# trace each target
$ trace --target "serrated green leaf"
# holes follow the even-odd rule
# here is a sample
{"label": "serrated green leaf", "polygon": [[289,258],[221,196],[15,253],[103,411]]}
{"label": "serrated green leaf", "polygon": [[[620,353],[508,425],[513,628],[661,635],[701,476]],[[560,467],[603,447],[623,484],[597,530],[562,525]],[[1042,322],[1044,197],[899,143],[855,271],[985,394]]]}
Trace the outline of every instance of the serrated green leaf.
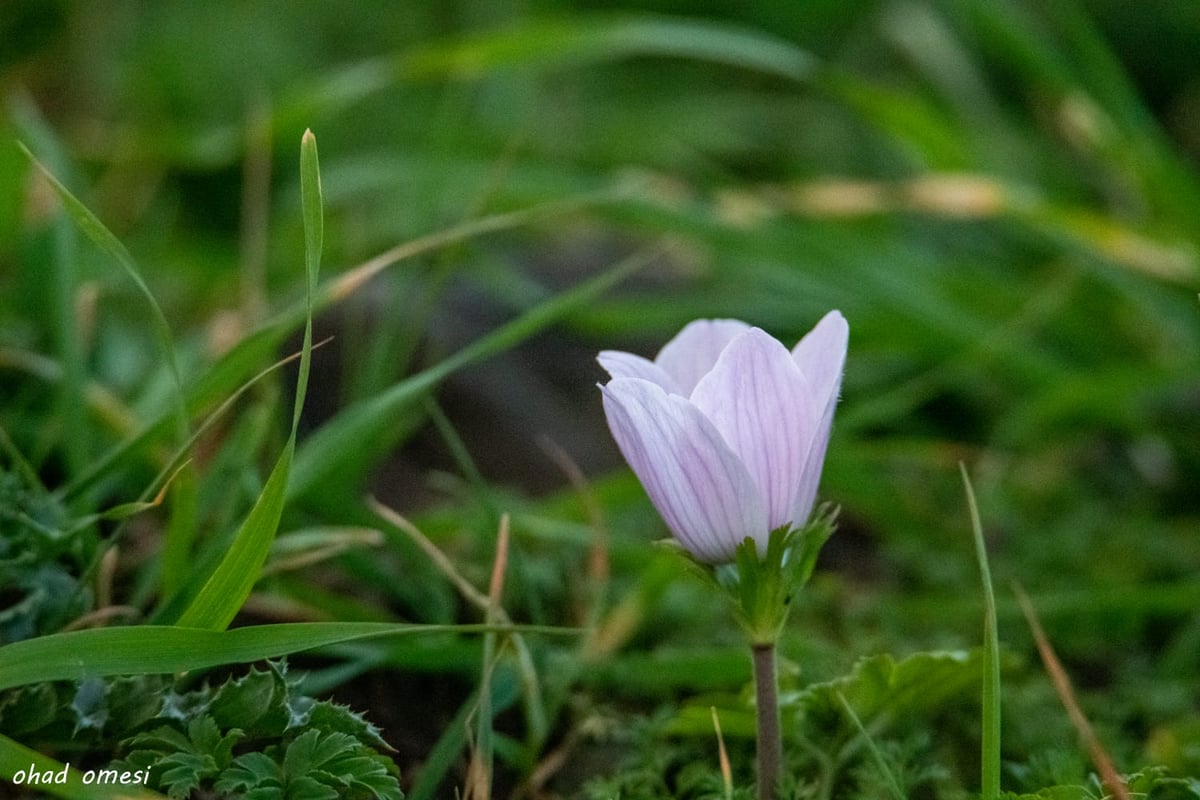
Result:
{"label": "serrated green leaf", "polygon": [[919,713],[932,709],[948,698],[978,682],[980,674],[981,656],[977,651],[939,651],[914,654],[898,661],[889,653],[862,658],[848,675],[826,682],[811,685],[783,700],[784,707],[816,721],[824,730],[829,726],[846,730],[851,728],[845,720],[842,701],[838,697],[839,692],[852,705],[864,725],[869,728],[879,720]]}
{"label": "serrated green leaf", "polygon": [[159,756],[155,761],[153,772],[155,782],[167,791],[169,798],[184,798],[199,788],[204,777],[215,773],[215,761],[207,755],[189,752],[176,752]]}
{"label": "serrated green leaf", "polygon": [[172,798],[185,797],[228,767],[232,761],[232,749],[242,737],[242,731],[234,729],[222,734],[214,720],[205,714],[189,721],[186,734],[171,726],[162,726],[134,737],[129,746],[131,751],[127,761],[131,766],[152,768],[151,779],[155,784],[165,789]]}
{"label": "serrated green leaf", "polygon": [[274,797],[282,796],[284,778],[280,765],[263,752],[252,752],[240,756],[220,775],[214,786],[215,790],[223,795],[238,792],[246,792],[248,798],[255,792],[274,791]]}
{"label": "serrated green leaf", "polygon": [[362,744],[372,748],[391,749],[382,737],[380,730],[362,715],[348,707],[327,700],[316,702],[312,707],[307,717],[306,724],[320,730],[343,733],[352,736]]}
{"label": "serrated green leaf", "polygon": [[142,733],[134,737],[131,744],[138,749],[158,752],[185,751],[189,749],[190,743],[188,738],[183,731],[170,726],[160,726],[152,730]]}
{"label": "serrated green leaf", "polygon": [[358,786],[377,798],[400,797],[398,783],[387,767],[388,760],[364,747],[352,736],[344,733],[309,730],[302,734],[288,746],[284,757],[283,770],[287,784],[288,796],[323,796],[317,786],[324,787],[338,797],[339,791]]}
{"label": "serrated green leaf", "polygon": [[214,719],[208,715],[203,715],[191,721],[188,726],[188,738],[194,751],[209,754],[216,762],[219,768],[226,768],[232,759],[232,750],[234,746],[243,736],[243,732],[235,728],[222,735],[218,726]]}
{"label": "serrated green leaf", "polygon": [[1042,789],[1035,793],[1018,794],[1006,792],[1000,795],[1000,800],[1097,800],[1096,796],[1085,786],[1055,786]]}
{"label": "serrated green leaf", "polygon": [[[286,690],[281,676],[273,670],[261,670],[253,667],[248,674],[227,682],[215,690],[209,712],[222,728],[239,728],[254,734],[264,734],[270,731],[277,735],[281,734],[285,727],[284,715],[281,711]],[[269,715],[273,721],[265,720]]]}
{"label": "serrated green leaf", "polygon": [[292,776],[299,776],[326,766],[349,748],[355,748],[359,746],[356,740],[346,734],[336,733],[323,734],[316,730],[308,730],[295,739],[287,748],[283,763],[285,775]]}
{"label": "serrated green leaf", "polygon": [[1151,766],[1125,777],[1129,791],[1135,796],[1143,795],[1154,800],[1200,800],[1200,777],[1179,777],[1172,775],[1167,768],[1160,766]]}
{"label": "serrated green leaf", "polygon": [[162,696],[166,688],[165,680],[158,676],[122,676],[108,680],[106,694],[109,718],[106,733],[122,736],[152,719],[163,710]]}

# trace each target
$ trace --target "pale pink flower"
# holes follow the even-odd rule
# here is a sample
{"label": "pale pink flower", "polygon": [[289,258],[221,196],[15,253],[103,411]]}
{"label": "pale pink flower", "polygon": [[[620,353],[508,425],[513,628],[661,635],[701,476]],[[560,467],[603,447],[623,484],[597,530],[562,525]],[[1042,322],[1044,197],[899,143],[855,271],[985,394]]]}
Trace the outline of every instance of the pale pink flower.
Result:
{"label": "pale pink flower", "polygon": [[828,313],[791,351],[764,331],[737,320],[699,320],[691,323],[665,345],[653,361],[625,352],[605,351],[597,359],[612,377],[601,389],[607,421],[621,451],[676,539],[698,560],[708,563],[730,562],[739,543],[751,536],[763,555],[770,532],[783,526],[804,527],[813,509],[840,387],[848,341],[848,325],[839,311]]}

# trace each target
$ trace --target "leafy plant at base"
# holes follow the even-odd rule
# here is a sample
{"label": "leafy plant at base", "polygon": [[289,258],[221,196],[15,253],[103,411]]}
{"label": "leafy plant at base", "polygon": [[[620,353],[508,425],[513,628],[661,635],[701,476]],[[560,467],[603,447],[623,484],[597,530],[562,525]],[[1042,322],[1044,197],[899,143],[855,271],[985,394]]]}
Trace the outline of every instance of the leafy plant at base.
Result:
{"label": "leafy plant at base", "polygon": [[186,797],[229,767],[234,746],[244,735],[240,729],[232,729],[223,735],[211,717],[206,715],[192,719],[187,725],[186,732],[170,726],[163,726],[137,736],[130,743],[135,748],[128,758],[118,764],[117,769],[150,770],[155,784],[174,798]]}
{"label": "leafy plant at base", "polygon": [[118,747],[128,755],[114,766],[118,769],[152,769],[151,781],[175,798],[203,786],[220,794],[238,793],[259,800],[291,798],[401,798],[398,773],[392,760],[377,751],[388,747],[375,726],[345,706],[305,696],[288,677],[283,663],[269,663],[266,669],[251,668],[251,672],[217,686],[181,693],[167,692],[154,729],[126,738]]}
{"label": "leafy plant at base", "polygon": [[254,669],[215,688],[207,687],[183,693],[167,692],[154,729],[124,739],[118,749],[128,754],[114,766],[119,769],[151,769],[151,784],[166,790],[171,797],[183,797],[197,788],[213,789],[220,794],[237,793],[258,800],[337,798],[372,798],[398,800],[401,796],[395,763],[377,750],[388,748],[375,727],[349,708],[327,701],[318,701],[298,691],[295,682],[288,679],[285,664],[268,663],[266,670]]}
{"label": "leafy plant at base", "polygon": [[275,746],[264,752],[243,755],[216,781],[215,788],[219,793],[244,792],[245,800],[273,800],[278,797],[293,800],[337,800],[343,798],[402,798],[391,761],[367,748],[348,734],[308,730],[284,746]]}
{"label": "leafy plant at base", "polygon": [[382,751],[390,749],[375,726],[353,710],[328,700],[317,700],[301,692],[283,662],[272,662],[217,685],[184,690],[163,676],[92,678],[81,681],[34,684],[0,693],[0,728],[32,742],[65,742],[100,763],[106,753],[117,757],[107,768],[122,771],[150,770],[149,786],[178,799],[199,790],[270,800],[327,797],[397,800],[401,797],[396,766]]}
{"label": "leafy plant at base", "polygon": [[96,543],[90,531],[69,525],[67,512],[53,497],[36,487],[26,485],[17,474],[0,471],[0,586],[4,586],[4,595],[0,602],[0,644],[18,641],[58,630],[92,608],[92,593],[77,577]]}

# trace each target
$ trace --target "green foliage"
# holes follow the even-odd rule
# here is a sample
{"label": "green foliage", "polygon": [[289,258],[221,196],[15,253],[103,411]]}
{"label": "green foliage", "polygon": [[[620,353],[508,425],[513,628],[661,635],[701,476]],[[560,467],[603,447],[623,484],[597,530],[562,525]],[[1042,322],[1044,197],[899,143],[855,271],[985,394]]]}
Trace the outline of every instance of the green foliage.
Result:
{"label": "green foliage", "polygon": [[16,473],[0,470],[0,583],[5,597],[0,612],[0,645],[55,632],[92,608],[92,593],[80,579],[81,570],[96,547],[95,534],[86,526],[71,526],[67,511],[56,499],[40,488],[30,486]]}
{"label": "green foliage", "polygon": [[[779,635],[788,742],[786,797],[845,800],[901,793],[922,800],[973,797],[982,767],[1016,798],[1097,798],[1104,794],[1003,587],[1025,585],[1103,743],[1138,795],[1194,800],[1200,771],[1197,450],[1200,264],[1195,2],[779,0],[706,6],[634,0],[612,14],[582,2],[508,2],[305,4],[244,0],[217,16],[186,2],[0,2],[4,76],[0,135],[0,603],[0,765],[10,777],[34,761],[132,758],[131,744],[171,765],[164,791],[279,796],[389,796],[397,763],[425,799],[463,795],[471,753],[486,751],[494,790],[603,798],[725,797],[709,708],[718,707],[739,799],[752,783],[747,657],[722,597],[646,547],[664,532],[639,487],[617,464],[593,391],[595,351],[612,347],[649,354],[689,319],[737,316],[787,339],[835,306],[851,321],[850,357],[820,493],[843,512]],[[347,544],[331,531],[381,529],[364,492],[403,512],[477,592],[491,576],[500,514],[513,521],[501,602],[511,620],[583,629],[575,638],[525,633],[522,669],[500,629],[487,653],[470,625],[486,618],[401,530]],[[312,683],[364,706],[402,751],[390,753],[366,720],[306,696],[267,668],[201,689],[175,674],[320,648]],[[981,603],[955,465],[969,464],[997,597]],[[979,623],[987,616],[991,654],[1005,653],[1005,682],[979,714]],[[305,127],[321,133],[320,202],[314,155],[292,157]],[[303,370],[291,362],[313,311],[318,342]],[[543,436],[579,467],[570,487]],[[270,543],[305,531],[303,558]],[[102,797],[102,789],[68,786],[62,797]],[[773,593],[747,581],[748,607]],[[188,458],[167,494],[149,501]]]}
{"label": "green foliage", "polygon": [[151,770],[150,785],[175,798],[184,798],[199,790],[236,793],[267,800],[326,797],[400,799],[398,772],[378,729],[357,712],[328,700],[317,700],[301,692],[283,663],[271,663],[215,685],[186,689],[160,677],[88,679],[74,683],[35,684],[0,694],[0,728],[31,741],[52,741],[66,734],[80,747],[86,746],[92,757],[107,751],[118,757],[108,768],[123,771]]}
{"label": "green foliage", "polygon": [[981,656],[978,651],[918,653],[898,660],[888,653],[862,658],[847,675],[828,681],[810,685],[786,699],[784,708],[797,714],[805,725],[811,725],[814,733],[820,732],[823,739],[836,730],[835,742],[857,737],[857,728],[845,716],[839,694],[850,704],[867,729],[875,729],[878,725],[936,709],[939,704],[979,684]]}
{"label": "green foliage", "polygon": [[[1123,776],[1131,796],[1145,797],[1149,800],[1197,800],[1200,796],[1200,781],[1193,777],[1182,778],[1172,775],[1163,767],[1151,767]],[[1108,795],[1096,776],[1092,775],[1086,784],[1051,786],[1032,793],[1021,794],[1005,793],[1001,795],[1002,800],[1094,800]]]}
{"label": "green foliage", "polygon": [[247,800],[273,800],[278,797],[293,800],[337,800],[341,798],[375,798],[379,800],[399,800],[402,796],[393,773],[395,769],[389,760],[365,748],[352,736],[340,733],[323,733],[318,730],[308,730],[289,743],[279,756],[280,748],[274,750],[275,759],[265,753],[251,753],[238,757],[233,766],[217,782],[215,787],[218,792],[244,792]]}
{"label": "green foliage", "polygon": [[122,761],[117,763],[116,769],[144,770],[151,769],[157,786],[166,790],[171,798],[183,798],[211,781],[230,766],[234,746],[242,736],[242,732],[234,728],[223,736],[210,716],[201,716],[190,719],[183,733],[175,727],[162,727],[137,735],[128,743],[129,755]]}

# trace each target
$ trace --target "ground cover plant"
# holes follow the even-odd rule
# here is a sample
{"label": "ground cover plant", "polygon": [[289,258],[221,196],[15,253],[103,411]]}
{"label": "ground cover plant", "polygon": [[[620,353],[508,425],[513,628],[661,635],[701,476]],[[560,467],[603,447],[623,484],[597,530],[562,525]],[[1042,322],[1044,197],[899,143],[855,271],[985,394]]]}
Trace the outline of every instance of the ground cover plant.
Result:
{"label": "ground cover plant", "polygon": [[775,795],[788,798],[1200,798],[1200,195],[1195,3],[1118,4],[1102,0],[716,4],[537,2],[226,4],[14,1],[0,13],[0,797],[495,798],[761,798],[756,752],[763,707],[738,611],[670,545],[671,516],[628,468],[605,420],[601,350],[653,356],[693,319],[742,319],[790,347],[835,308],[849,325],[844,371],[816,500],[837,519],[774,644],[781,763]]}

